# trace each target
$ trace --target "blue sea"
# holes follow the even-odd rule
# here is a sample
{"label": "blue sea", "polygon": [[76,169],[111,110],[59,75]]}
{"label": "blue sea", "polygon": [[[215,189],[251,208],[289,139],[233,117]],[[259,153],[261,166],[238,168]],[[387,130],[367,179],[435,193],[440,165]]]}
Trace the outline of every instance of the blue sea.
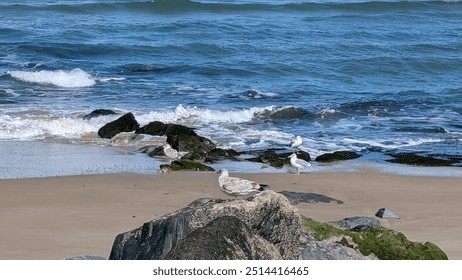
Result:
{"label": "blue sea", "polygon": [[[301,148],[314,156],[340,150],[354,150],[377,161],[391,152],[414,152],[425,155],[462,156],[462,1],[400,1],[334,0],[330,1],[274,0],[213,1],[173,0],[141,1],[109,0],[44,1],[28,0],[0,0],[0,155],[2,162],[0,177],[54,176],[65,162],[84,161],[87,168],[72,169],[69,174],[139,171],[154,172],[158,167],[151,159],[136,150],[143,145],[162,140],[145,137],[117,141],[98,138],[99,127],[131,111],[142,126],[152,121],[182,124],[195,128],[197,133],[210,139],[220,147],[243,151],[269,149],[288,149],[291,140],[296,134],[305,138]],[[120,114],[84,120],[83,116],[96,109],[111,109]],[[32,171],[44,165],[55,166],[48,171],[37,174]],[[94,161],[91,155],[115,160],[109,167],[103,159]],[[116,149],[115,152],[94,152],[96,148]],[[88,154],[86,159],[74,158],[81,153]],[[123,157],[122,164],[113,158]],[[36,156],[35,149],[39,149],[41,156]],[[82,149],[69,148],[69,144]]]}

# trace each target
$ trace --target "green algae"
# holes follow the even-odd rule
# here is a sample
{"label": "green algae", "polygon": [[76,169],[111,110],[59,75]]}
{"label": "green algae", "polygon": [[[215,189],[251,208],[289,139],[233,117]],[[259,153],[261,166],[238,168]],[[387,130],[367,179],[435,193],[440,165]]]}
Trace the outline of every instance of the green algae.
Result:
{"label": "green algae", "polygon": [[[309,218],[302,216],[303,225],[316,240],[324,240],[334,236],[342,237],[351,237],[354,244],[346,241],[340,244],[354,248],[366,256],[372,253],[382,260],[448,260],[447,255],[436,245],[430,242],[421,243],[408,240],[404,234],[388,229],[371,227],[362,233],[343,230],[328,224],[319,222]],[[341,240],[347,240],[344,238]]]}

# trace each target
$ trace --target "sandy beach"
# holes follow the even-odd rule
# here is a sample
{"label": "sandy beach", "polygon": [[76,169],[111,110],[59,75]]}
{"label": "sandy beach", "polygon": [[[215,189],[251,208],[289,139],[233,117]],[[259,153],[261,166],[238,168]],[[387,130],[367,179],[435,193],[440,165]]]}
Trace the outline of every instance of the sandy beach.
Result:
{"label": "sandy beach", "polygon": [[[108,257],[115,237],[119,233],[141,226],[145,222],[184,207],[195,199],[204,197],[229,198],[217,188],[217,174],[211,173],[175,173],[154,175],[126,174],[90,175],[25,179],[0,179],[0,259],[6,260],[37,259],[59,260],[75,256],[88,255]],[[347,173],[336,172],[304,174],[298,176],[294,174],[232,174],[270,185],[273,191],[287,190],[319,193],[340,200],[345,204],[298,204],[301,214],[323,222],[333,221],[353,216],[373,216],[379,208],[386,207],[401,217],[401,220],[380,220],[384,226],[402,232],[412,241],[430,241],[441,247],[451,259],[462,260],[462,181],[460,177],[436,177],[391,175],[369,170]]]}

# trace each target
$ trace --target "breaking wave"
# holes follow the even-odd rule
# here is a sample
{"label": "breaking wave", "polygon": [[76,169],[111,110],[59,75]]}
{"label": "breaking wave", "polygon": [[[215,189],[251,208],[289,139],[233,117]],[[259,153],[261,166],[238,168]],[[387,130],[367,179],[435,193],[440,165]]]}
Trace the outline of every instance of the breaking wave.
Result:
{"label": "breaking wave", "polygon": [[50,85],[58,87],[67,88],[74,88],[89,87],[95,85],[96,79],[88,73],[78,68],[76,68],[69,71],[61,70],[55,70],[27,71],[8,71],[7,73],[12,77],[23,82],[34,83],[45,85]]}

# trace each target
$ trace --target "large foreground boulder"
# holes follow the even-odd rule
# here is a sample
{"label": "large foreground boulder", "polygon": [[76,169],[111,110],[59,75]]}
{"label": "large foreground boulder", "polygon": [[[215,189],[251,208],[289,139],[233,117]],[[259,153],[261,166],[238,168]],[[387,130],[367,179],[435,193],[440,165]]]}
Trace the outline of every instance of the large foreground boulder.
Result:
{"label": "large foreground boulder", "polygon": [[[207,225],[216,219],[227,216],[235,217],[245,225],[245,229],[252,233],[259,240],[249,244],[260,244],[261,238],[276,248],[278,255],[283,259],[298,259],[300,254],[300,245],[301,223],[300,216],[297,209],[291,205],[283,195],[268,190],[257,194],[246,200],[226,200],[204,199],[196,201],[185,208],[152,221],[146,222],[143,226],[125,233],[119,234],[115,239],[109,259],[165,259],[169,252],[173,251],[170,257],[174,258],[179,256],[178,250],[174,249],[183,242],[191,242],[186,240],[194,232]],[[244,254],[236,253],[237,255],[249,258],[263,257],[270,255],[252,251]],[[227,258],[233,255],[221,254],[222,257]],[[217,236],[227,236],[223,232]],[[222,221],[214,221],[218,223],[225,223]],[[236,225],[238,229],[243,225]]]}
{"label": "large foreground boulder", "polygon": [[248,260],[281,259],[280,253],[275,246],[257,234],[243,222],[237,218],[232,216],[226,216],[215,219],[205,226],[196,230],[177,246],[170,251],[167,255],[167,259],[178,260]]}
{"label": "large foreground boulder", "polygon": [[98,130],[98,135],[102,138],[107,138],[109,139],[113,137],[117,134],[123,132],[129,132],[134,131],[139,128],[139,124],[132,113],[128,113],[113,121],[105,125]]}

